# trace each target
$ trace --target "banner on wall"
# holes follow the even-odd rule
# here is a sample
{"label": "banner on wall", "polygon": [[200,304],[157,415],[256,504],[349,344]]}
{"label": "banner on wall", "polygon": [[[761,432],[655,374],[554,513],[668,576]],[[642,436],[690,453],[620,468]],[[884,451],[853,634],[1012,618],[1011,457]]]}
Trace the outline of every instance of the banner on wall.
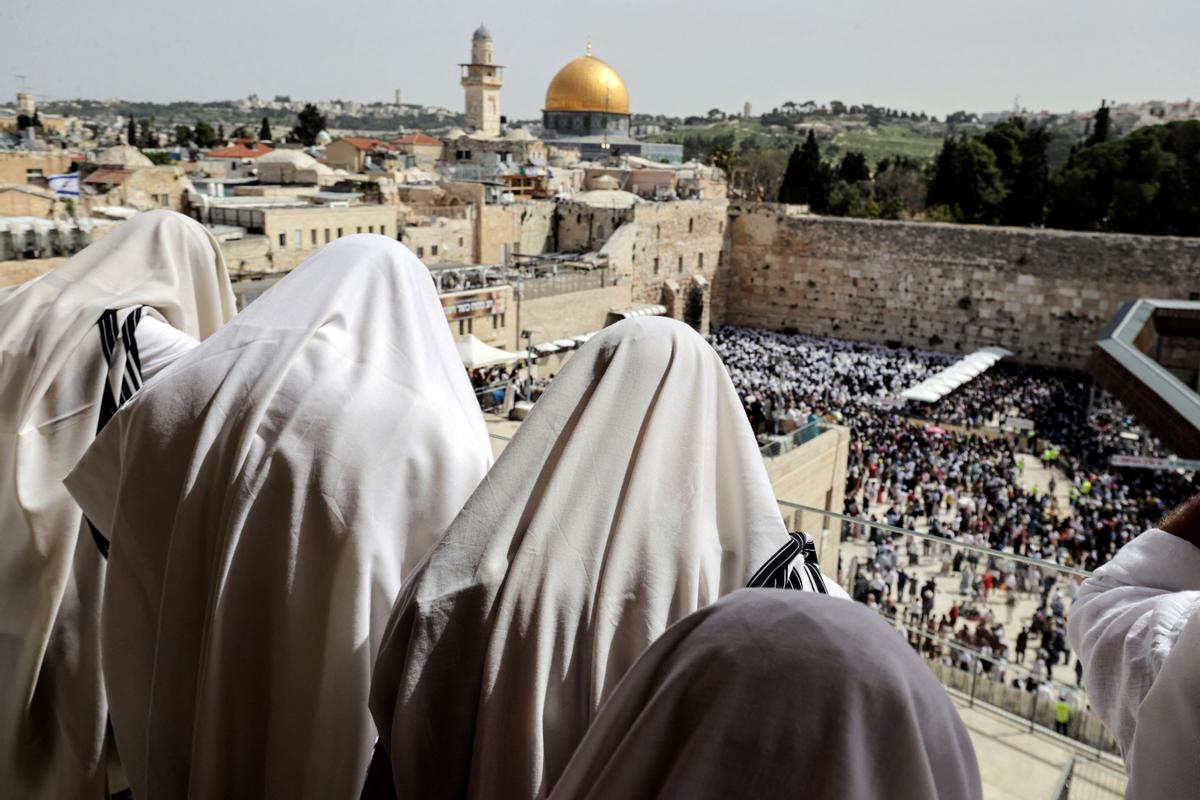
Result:
{"label": "banner on wall", "polygon": [[445,294],[441,295],[441,300],[446,317],[448,321],[496,315],[506,312],[505,293],[500,290],[477,290]]}

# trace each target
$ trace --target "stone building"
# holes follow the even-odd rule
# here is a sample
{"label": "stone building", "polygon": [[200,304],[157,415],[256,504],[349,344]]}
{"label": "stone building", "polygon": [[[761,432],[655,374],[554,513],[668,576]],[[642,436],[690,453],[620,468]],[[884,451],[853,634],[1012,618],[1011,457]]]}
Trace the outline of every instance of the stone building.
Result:
{"label": "stone building", "polygon": [[0,217],[23,216],[47,218],[54,216],[59,209],[59,200],[53,192],[34,185],[0,183]]}
{"label": "stone building", "polygon": [[444,146],[442,140],[420,132],[416,132],[401,137],[390,142],[392,149],[400,153],[411,156],[415,165],[425,167],[433,165],[441,158]]}
{"label": "stone building", "polygon": [[465,93],[465,117],[468,128],[490,136],[498,136],[501,130],[500,96],[502,84],[502,67],[494,63],[492,36],[482,23],[472,36],[471,61],[460,65],[462,86]]}

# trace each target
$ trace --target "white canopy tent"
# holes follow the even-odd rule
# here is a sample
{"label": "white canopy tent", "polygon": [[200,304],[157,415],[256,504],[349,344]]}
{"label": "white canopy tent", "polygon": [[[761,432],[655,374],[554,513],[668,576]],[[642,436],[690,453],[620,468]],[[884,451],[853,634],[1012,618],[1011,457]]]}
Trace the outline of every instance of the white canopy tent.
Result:
{"label": "white canopy tent", "polygon": [[988,347],[976,351],[901,393],[899,397],[904,400],[925,403],[936,402],[984,372],[1002,358],[1014,355],[1009,351],[1000,347]]}
{"label": "white canopy tent", "polygon": [[457,343],[458,352],[465,366],[469,368],[478,368],[513,363],[525,359],[524,354],[506,351],[487,344],[472,334]]}

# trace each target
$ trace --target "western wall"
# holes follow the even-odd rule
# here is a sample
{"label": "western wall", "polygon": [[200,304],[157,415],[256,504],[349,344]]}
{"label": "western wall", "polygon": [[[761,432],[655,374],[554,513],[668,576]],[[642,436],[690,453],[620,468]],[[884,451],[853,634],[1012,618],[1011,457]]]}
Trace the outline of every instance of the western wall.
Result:
{"label": "western wall", "polygon": [[1200,239],[1066,232],[1062,231],[821,217],[792,213],[787,206],[769,203],[732,204],[729,208],[726,267],[716,279],[713,321],[718,322],[965,353],[984,346],[999,345],[1012,350],[1019,361],[1083,368],[1093,341],[1125,300],[1140,297],[1187,299],[1200,296]]}

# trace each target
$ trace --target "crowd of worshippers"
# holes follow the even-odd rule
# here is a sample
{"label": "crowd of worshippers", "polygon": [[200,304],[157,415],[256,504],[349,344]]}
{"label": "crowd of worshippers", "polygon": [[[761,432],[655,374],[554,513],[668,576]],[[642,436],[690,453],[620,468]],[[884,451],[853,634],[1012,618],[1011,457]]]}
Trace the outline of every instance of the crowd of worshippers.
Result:
{"label": "crowd of worshippers", "polygon": [[[974,668],[990,673],[993,662],[1001,664],[1001,674],[1009,659],[1022,664],[1031,643],[1034,656],[1026,686],[1030,692],[1053,675],[1053,666],[1069,664],[1070,654],[1065,637],[1067,608],[1078,588],[1073,580],[1059,581],[1052,570],[1042,570],[1039,566],[1005,560],[947,546],[931,546],[927,539],[919,547],[912,536],[905,537],[902,553],[898,547],[898,538],[872,527],[865,544],[865,559],[854,561],[849,594],[905,629],[911,645],[929,657],[957,663],[964,669]],[[928,559],[934,554],[940,562],[940,575],[958,575],[957,599],[940,617],[933,612],[939,586],[931,573],[922,580],[916,568],[921,557]],[[1013,624],[1018,596],[1040,601],[1028,622],[1019,629],[1011,655],[1005,632]],[[1001,595],[1006,617],[1000,621],[988,603]],[[1080,681],[1082,664],[1076,659],[1076,683]],[[964,647],[950,647],[951,640]]]}
{"label": "crowd of worshippers", "polygon": [[[404,245],[380,235],[352,235],[325,246],[238,312],[220,246],[209,230],[181,214],[141,213],[48,273],[0,293],[0,700],[0,795],[17,797],[516,798],[698,797],[981,798],[980,773],[967,729],[934,674],[877,613],[855,602],[822,571],[812,538],[786,529],[743,401],[748,385],[692,327],[666,318],[634,318],[610,325],[577,350],[494,461],[482,413],[425,266]],[[1099,642],[1116,628],[1090,632],[1129,580],[1112,571],[1090,586],[1081,637]],[[1105,720],[1136,753],[1152,725],[1122,726],[1129,705],[1122,683],[1104,697]],[[859,477],[873,464],[886,497],[914,454],[879,460],[877,441],[861,440]],[[839,363],[864,395],[885,390],[868,361]],[[1142,780],[1197,786],[1180,751],[1175,770],[1141,770]],[[1149,531],[1129,547],[1157,548],[1191,575],[1200,567]],[[1153,743],[1178,750],[1187,734]]]}
{"label": "crowd of worshippers", "polygon": [[[590,339],[555,378],[495,463],[481,411],[425,266],[403,245],[380,235],[350,236],[331,242],[238,313],[220,248],[208,229],[176,213],[141,213],[50,273],[0,293],[4,466],[0,470],[0,795],[18,797],[516,798],[773,796],[797,790],[819,797],[981,798],[980,774],[967,730],[934,675],[885,623],[821,573],[813,539],[784,526],[754,433],[718,355],[692,327],[664,318],[622,320]],[[864,737],[885,724],[897,737]]]}
{"label": "crowd of worshippers", "polygon": [[[891,399],[954,361],[946,354],[728,326],[713,331],[711,341],[726,363],[753,424],[762,436],[790,430],[807,420],[826,418],[849,426],[852,437],[845,512],[1021,554],[1092,569],[1108,561],[1118,549],[1200,488],[1190,474],[1111,467],[1109,457],[1140,445],[1151,454],[1162,452],[1161,445],[1147,436],[1137,446],[1119,435],[1131,422],[1116,400],[1104,399],[1101,413],[1088,416],[1091,380],[1082,373],[1001,362],[936,403],[898,410]],[[1028,418],[1068,483],[1068,508],[1056,503],[1057,478],[1042,486],[1021,481],[1024,465],[1040,456],[1028,438],[980,430],[1008,416]],[[945,423],[950,428],[922,424],[919,420]]]}

